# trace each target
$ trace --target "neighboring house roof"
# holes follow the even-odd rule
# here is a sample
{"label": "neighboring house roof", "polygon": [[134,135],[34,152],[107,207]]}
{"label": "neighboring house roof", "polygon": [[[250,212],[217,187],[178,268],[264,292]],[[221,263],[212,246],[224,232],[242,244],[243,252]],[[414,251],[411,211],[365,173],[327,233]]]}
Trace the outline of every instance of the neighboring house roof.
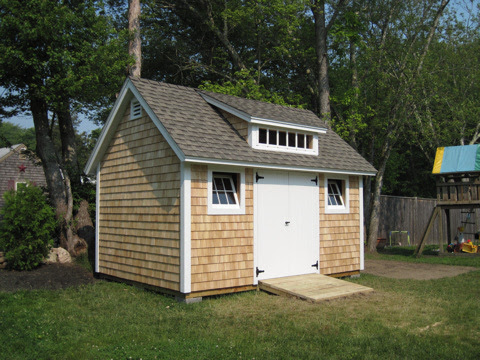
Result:
{"label": "neighboring house roof", "polygon": [[[125,104],[133,95],[137,98],[182,161],[252,166],[275,168],[308,169],[315,171],[355,173],[369,175],[373,175],[377,172],[368,162],[334,132],[326,127],[324,123],[310,111],[239,98],[233,96],[211,93],[191,88],[131,77],[127,79],[111,114],[85,169],[86,173],[93,173],[96,165],[101,159],[115,130],[115,126],[127,105]],[[273,120],[280,124],[297,124],[313,131],[322,130],[319,136],[319,156],[253,149],[235,130],[216,108],[208,103],[204,98],[205,96],[225,104],[228,108],[237,110],[247,117]]]}
{"label": "neighboring house roof", "polygon": [[17,150],[20,150],[27,147],[23,144],[17,144],[10,147],[8,147],[0,148],[0,162],[5,160],[6,158],[12,154]]}
{"label": "neighboring house roof", "polygon": [[434,163],[433,174],[480,172],[480,145],[476,144],[474,145],[443,147],[438,147]]}

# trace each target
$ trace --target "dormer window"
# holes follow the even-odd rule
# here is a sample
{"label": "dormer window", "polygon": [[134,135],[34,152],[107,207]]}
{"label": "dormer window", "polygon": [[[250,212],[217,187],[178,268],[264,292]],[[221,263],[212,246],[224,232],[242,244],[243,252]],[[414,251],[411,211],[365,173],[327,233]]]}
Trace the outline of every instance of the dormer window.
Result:
{"label": "dormer window", "polygon": [[295,152],[318,155],[318,134],[304,132],[294,129],[284,129],[259,126],[260,127],[255,126],[252,133],[253,137],[253,147],[259,149],[290,152]]}
{"label": "dormer window", "polygon": [[131,120],[139,118],[142,116],[142,108],[140,103],[137,99],[133,99],[131,102],[130,117]]}

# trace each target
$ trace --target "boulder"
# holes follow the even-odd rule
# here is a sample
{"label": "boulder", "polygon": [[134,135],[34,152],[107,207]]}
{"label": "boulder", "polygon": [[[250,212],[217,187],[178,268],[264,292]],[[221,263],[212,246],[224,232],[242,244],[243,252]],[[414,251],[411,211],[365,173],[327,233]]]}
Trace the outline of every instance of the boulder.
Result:
{"label": "boulder", "polygon": [[62,248],[52,248],[49,253],[48,257],[44,260],[46,264],[59,263],[71,263],[72,259],[68,251]]}

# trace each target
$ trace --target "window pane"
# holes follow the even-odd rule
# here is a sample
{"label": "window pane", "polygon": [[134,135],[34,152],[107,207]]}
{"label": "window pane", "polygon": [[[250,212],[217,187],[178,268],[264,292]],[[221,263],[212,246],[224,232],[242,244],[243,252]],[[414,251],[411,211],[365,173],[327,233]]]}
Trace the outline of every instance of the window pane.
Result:
{"label": "window pane", "polygon": [[306,148],[311,149],[313,148],[313,136],[311,135],[306,135],[306,140],[307,140],[306,144]]}
{"label": "window pane", "polygon": [[277,143],[277,131],[275,130],[269,130],[269,144],[272,145],[276,145]]}
{"label": "window pane", "polygon": [[218,195],[219,199],[219,203],[222,204],[228,204],[227,196],[226,196],[225,192],[219,192]]}
{"label": "window pane", "polygon": [[224,189],[222,178],[214,178],[214,184],[217,191],[223,191]]}
{"label": "window pane", "polygon": [[223,182],[225,190],[229,191],[233,191],[232,185],[232,181],[231,183],[230,178],[223,178]]}
{"label": "window pane", "polygon": [[260,128],[259,131],[259,143],[266,144],[267,142],[267,130],[262,128]]}
{"label": "window pane", "polygon": [[282,146],[286,146],[287,140],[287,133],[282,131],[279,131],[279,145]]}
{"label": "window pane", "polygon": [[227,192],[226,195],[227,195],[229,204],[236,204],[236,202],[235,197],[233,192]]}
{"label": "window pane", "polygon": [[219,201],[217,193],[214,191],[213,190],[212,197],[212,203],[215,204],[219,204]]}
{"label": "window pane", "polygon": [[296,147],[296,134],[294,133],[290,133],[289,131],[288,136],[288,146],[291,147]]}
{"label": "window pane", "polygon": [[302,148],[306,147],[304,145],[305,142],[304,141],[304,135],[302,134],[298,134],[297,139],[297,146],[298,148]]}
{"label": "window pane", "polygon": [[338,205],[338,204],[334,195],[329,195],[328,200],[328,205]]}

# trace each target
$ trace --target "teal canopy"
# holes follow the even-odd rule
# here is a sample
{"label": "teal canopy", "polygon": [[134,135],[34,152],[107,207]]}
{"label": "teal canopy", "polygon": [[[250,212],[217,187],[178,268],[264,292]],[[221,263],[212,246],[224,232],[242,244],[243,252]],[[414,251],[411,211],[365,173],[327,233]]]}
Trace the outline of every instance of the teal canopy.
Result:
{"label": "teal canopy", "polygon": [[462,173],[469,172],[476,172],[480,171],[480,145],[475,145],[444,147],[437,148],[434,166],[432,173],[435,174],[440,174],[462,172]]}

